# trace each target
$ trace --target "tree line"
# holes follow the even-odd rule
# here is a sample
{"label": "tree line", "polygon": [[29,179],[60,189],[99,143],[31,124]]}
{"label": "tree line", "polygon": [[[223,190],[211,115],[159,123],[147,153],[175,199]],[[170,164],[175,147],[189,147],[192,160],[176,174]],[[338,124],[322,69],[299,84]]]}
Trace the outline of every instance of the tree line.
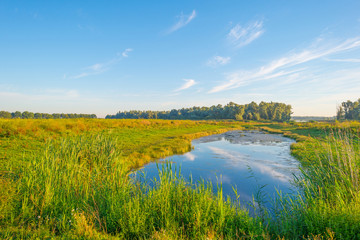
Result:
{"label": "tree line", "polygon": [[35,113],[27,111],[22,112],[18,111],[14,112],[2,111],[0,111],[0,118],[11,119],[62,119],[83,118],[96,118],[98,117],[94,114],[80,114],[72,113],[68,114],[64,113],[55,113],[51,114],[47,113]]}
{"label": "tree line", "polygon": [[349,100],[345,101],[347,102],[342,102],[342,103],[337,109],[337,115],[336,113],[337,120],[360,120],[360,97],[358,100],[353,102]]}
{"label": "tree line", "polygon": [[217,119],[255,120],[262,120],[285,121],[290,120],[292,112],[291,111],[291,105],[287,105],[283,103],[273,102],[262,102],[258,104],[254,102],[245,105],[241,105],[231,102],[224,106],[220,104],[209,107],[196,107],[177,109],[173,109],[170,111],[139,111],[135,110],[129,111],[120,111],[114,115],[107,115],[106,119],[161,119],[194,120]]}

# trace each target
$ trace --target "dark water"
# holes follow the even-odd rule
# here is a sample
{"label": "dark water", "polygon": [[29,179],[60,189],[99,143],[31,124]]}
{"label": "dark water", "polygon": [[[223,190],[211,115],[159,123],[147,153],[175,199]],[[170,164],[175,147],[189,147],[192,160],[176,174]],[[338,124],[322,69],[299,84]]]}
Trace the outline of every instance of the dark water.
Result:
{"label": "dark water", "polygon": [[[263,197],[267,198],[276,196],[276,189],[284,193],[292,193],[295,189],[292,184],[293,174],[298,174],[298,161],[290,155],[290,145],[295,141],[275,134],[268,134],[257,131],[232,131],[221,134],[204,137],[193,141],[194,150],[185,154],[172,156],[166,159],[181,167],[181,173],[187,180],[191,174],[194,181],[195,182],[201,179],[212,182],[216,193],[216,184],[221,180],[224,195],[230,195],[232,199],[237,198],[232,187],[237,187],[237,191],[240,196],[240,201],[244,203],[252,200],[254,195],[261,191]],[[152,179],[158,176],[158,171],[156,163],[150,163],[140,170],[144,171],[147,179]]]}

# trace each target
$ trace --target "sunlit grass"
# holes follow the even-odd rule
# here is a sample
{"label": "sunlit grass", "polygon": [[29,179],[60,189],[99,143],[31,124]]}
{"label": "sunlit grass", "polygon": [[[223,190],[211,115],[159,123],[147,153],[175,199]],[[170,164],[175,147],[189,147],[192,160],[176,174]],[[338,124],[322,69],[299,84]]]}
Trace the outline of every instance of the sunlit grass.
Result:
{"label": "sunlit grass", "polygon": [[[133,181],[127,177],[127,162],[121,160],[121,152],[116,151],[117,139],[100,134],[83,136],[62,140],[58,142],[49,141],[43,154],[30,156],[24,169],[20,172],[21,176],[18,181],[16,193],[10,196],[10,202],[13,207],[12,211],[4,212],[2,221],[6,223],[6,227],[2,232],[2,237],[16,236],[21,238],[29,236],[38,236],[45,237],[59,235],[63,236],[98,237],[108,234],[126,239],[133,238],[148,238],[159,235],[176,238],[180,237],[191,239],[205,236],[233,238],[237,236],[262,236],[263,232],[261,223],[252,218],[243,210],[238,209],[229,202],[224,202],[222,195],[214,196],[211,189],[203,184],[194,189],[192,185],[184,181],[180,175],[169,166],[160,171],[160,180],[151,188]],[[8,201],[1,204],[9,205]]]}
{"label": "sunlit grass", "polygon": [[[163,120],[118,120],[77,119],[73,120],[0,120],[0,238],[9,239],[15,238],[112,239],[260,239],[360,239],[359,126],[358,122],[338,123],[289,123],[279,124],[248,122],[167,121]],[[234,129],[253,129],[257,127],[269,132],[283,134],[299,141],[291,146],[292,153],[301,162],[303,174],[298,178],[299,193],[291,196],[279,196],[274,200],[273,213],[268,213],[265,208],[258,216],[252,217],[238,203],[229,201],[222,193],[220,184],[216,195],[212,191],[212,186],[207,183],[192,183],[183,179],[179,172],[168,165],[160,170],[160,179],[149,185],[144,179],[136,180],[128,176],[132,171],[150,161],[175,154],[180,154],[191,150],[191,140],[199,137]],[[262,199],[258,201],[260,207]]]}

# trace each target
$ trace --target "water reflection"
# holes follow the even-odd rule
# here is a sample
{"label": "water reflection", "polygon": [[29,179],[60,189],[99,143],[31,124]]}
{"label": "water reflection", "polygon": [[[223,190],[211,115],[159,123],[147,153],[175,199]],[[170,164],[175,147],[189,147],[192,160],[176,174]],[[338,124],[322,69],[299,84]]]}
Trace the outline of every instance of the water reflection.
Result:
{"label": "water reflection", "polygon": [[[276,194],[276,189],[288,194],[294,190],[291,181],[293,174],[298,174],[298,162],[290,154],[290,144],[295,141],[275,134],[268,134],[257,131],[231,131],[221,134],[204,137],[193,141],[194,150],[183,155],[176,155],[168,158],[172,163],[181,165],[181,173],[186,179],[191,175],[194,181],[203,179],[211,181],[215,187],[219,179],[221,180],[224,194],[236,198],[232,188],[236,186],[242,202],[251,201],[254,193],[262,186],[267,185],[263,189],[264,193],[272,197]],[[145,166],[143,170],[150,179],[158,176],[158,172],[155,162]]]}

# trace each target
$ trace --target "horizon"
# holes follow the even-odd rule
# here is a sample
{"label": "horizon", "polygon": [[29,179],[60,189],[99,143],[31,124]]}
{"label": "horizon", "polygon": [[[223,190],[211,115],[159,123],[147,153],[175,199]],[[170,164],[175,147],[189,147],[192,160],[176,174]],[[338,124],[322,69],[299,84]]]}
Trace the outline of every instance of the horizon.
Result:
{"label": "horizon", "polygon": [[0,73],[0,110],[12,112],[25,111],[44,113],[78,113],[95,114],[100,118],[122,111],[137,110],[162,111],[200,106],[224,105],[230,102],[245,104],[252,102],[281,102],[292,106],[293,116],[308,116],[331,117],[336,116],[336,106],[348,100],[354,101],[360,98],[360,12],[360,2],[356,0],[318,2],[306,0],[301,2],[269,1],[244,2],[236,1],[218,2],[214,1],[200,2],[185,1],[177,2],[161,1],[157,2],[135,1],[125,3],[114,1],[88,3],[65,1],[60,3],[43,1],[28,2],[18,1],[3,1],[0,7],[1,32],[0,43],[2,69]]}

